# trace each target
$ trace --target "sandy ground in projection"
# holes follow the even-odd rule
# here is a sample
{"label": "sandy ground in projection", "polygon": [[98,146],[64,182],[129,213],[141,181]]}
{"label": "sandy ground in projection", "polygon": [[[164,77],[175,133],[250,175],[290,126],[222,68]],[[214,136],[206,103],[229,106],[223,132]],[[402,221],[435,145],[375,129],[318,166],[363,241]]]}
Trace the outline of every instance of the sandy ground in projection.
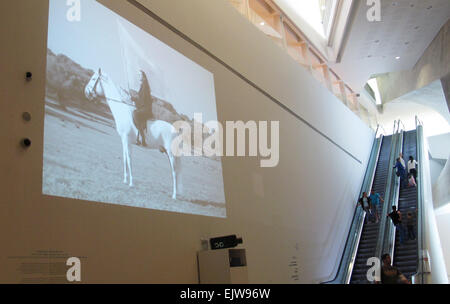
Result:
{"label": "sandy ground in projection", "polygon": [[133,177],[134,186],[130,187],[123,183],[123,169],[121,140],[114,127],[114,121],[102,115],[69,107],[61,107],[59,103],[48,97],[46,98],[44,147],[43,192],[46,195],[65,197],[96,202],[102,202],[137,207],[219,217],[225,217],[226,213],[221,162],[203,157],[182,157],[181,164],[182,189],[176,201],[171,198],[172,188],[172,178],[169,163],[166,156],[157,150],[152,150],[132,145]]}

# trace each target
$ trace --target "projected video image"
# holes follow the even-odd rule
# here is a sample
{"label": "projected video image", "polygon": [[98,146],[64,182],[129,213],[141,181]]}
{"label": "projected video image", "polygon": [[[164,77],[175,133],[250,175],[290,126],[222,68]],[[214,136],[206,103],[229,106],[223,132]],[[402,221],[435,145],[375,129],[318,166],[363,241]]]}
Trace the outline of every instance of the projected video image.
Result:
{"label": "projected video image", "polygon": [[[194,129],[194,125],[217,120],[217,115],[213,74],[183,55],[113,12],[94,0],[81,0],[79,20],[69,20],[66,1],[50,0],[45,111],[43,190],[45,195],[169,211],[218,217],[226,217],[225,200],[221,161],[220,157],[186,156],[177,157],[171,150],[172,141],[177,134],[174,130],[173,122],[186,121]],[[205,137],[215,132],[202,125]],[[194,113],[202,113],[203,123],[194,119]],[[192,150],[201,149],[193,141]]]}

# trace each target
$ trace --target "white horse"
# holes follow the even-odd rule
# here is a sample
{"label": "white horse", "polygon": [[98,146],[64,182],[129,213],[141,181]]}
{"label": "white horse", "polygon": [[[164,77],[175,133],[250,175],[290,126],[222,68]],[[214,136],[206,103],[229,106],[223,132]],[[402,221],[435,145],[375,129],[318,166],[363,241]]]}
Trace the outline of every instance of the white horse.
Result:
{"label": "white horse", "polygon": [[[105,100],[108,104],[115,121],[117,132],[121,138],[123,151],[124,183],[127,183],[129,178],[129,187],[133,186],[132,166],[131,157],[131,143],[136,142],[138,131],[133,120],[133,112],[135,107],[125,102],[119,92],[117,88],[110,77],[99,69],[91,78],[85,89],[85,95],[91,101],[100,98]],[[172,198],[176,200],[177,194],[177,186],[179,177],[180,163],[178,158],[172,152],[172,141],[178,135],[175,129],[170,123],[159,120],[151,121],[150,119],[147,123],[147,133],[142,135],[145,136],[148,148],[157,149],[166,154],[168,157],[172,172],[173,186]]]}

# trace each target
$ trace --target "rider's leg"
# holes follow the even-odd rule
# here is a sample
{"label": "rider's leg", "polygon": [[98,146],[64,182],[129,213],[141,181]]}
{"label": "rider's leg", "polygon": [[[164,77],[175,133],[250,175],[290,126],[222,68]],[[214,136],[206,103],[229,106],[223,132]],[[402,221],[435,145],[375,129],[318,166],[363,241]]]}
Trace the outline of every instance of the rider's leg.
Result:
{"label": "rider's leg", "polygon": [[145,127],[141,129],[139,133],[141,134],[142,144],[142,146],[146,147],[147,145],[145,140],[146,134],[146,129]]}
{"label": "rider's leg", "polygon": [[141,145],[140,136],[141,132],[138,128],[138,131],[136,139],[136,143],[138,146]]}

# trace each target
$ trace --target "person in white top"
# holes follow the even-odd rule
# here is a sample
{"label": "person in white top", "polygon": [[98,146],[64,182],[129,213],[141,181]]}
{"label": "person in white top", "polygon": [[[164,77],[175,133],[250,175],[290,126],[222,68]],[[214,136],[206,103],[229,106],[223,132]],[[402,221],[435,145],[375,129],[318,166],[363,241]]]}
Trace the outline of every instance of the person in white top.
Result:
{"label": "person in white top", "polygon": [[408,173],[415,177],[413,178],[416,179],[417,179],[417,169],[416,167],[418,164],[416,160],[414,160],[413,156],[411,156],[409,157],[408,166]]}
{"label": "person in white top", "polygon": [[404,159],[403,160],[403,155],[401,152],[399,155],[400,161],[404,169],[405,168],[406,170],[406,165]]}

